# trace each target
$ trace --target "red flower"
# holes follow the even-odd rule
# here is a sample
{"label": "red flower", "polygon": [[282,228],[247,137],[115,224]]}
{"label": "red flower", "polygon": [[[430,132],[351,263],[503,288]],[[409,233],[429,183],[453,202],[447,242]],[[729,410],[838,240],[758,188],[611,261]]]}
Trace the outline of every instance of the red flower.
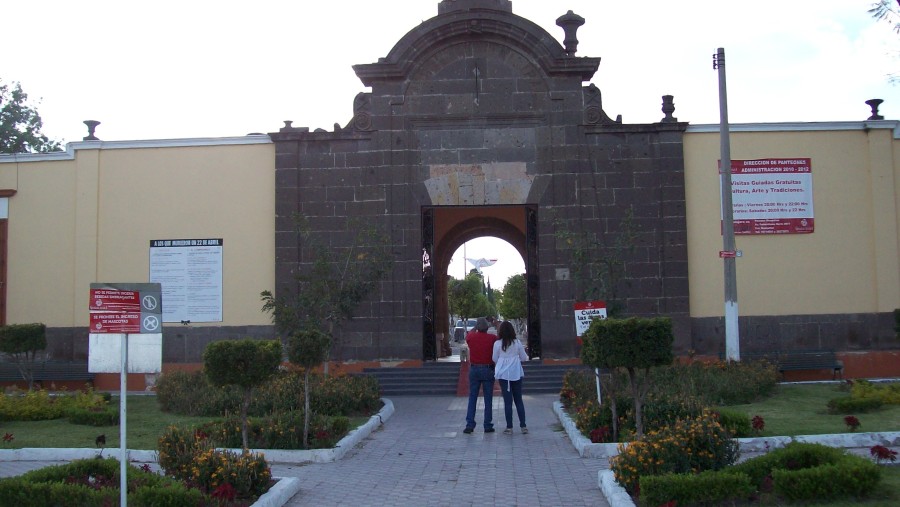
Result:
{"label": "red flower", "polygon": [[756,432],[760,432],[764,429],[765,425],[764,419],[760,415],[755,415],[752,419],[752,427]]}
{"label": "red flower", "polygon": [[4,443],[5,442],[10,442],[14,440],[14,437],[12,433],[10,433],[6,432],[3,438]]}
{"label": "red flower", "polygon": [[874,457],[877,464],[884,460],[892,462],[896,461],[897,456],[898,452],[881,445],[876,445],[870,448],[870,455]]}
{"label": "red flower", "polygon": [[847,426],[851,432],[856,430],[860,425],[860,421],[856,417],[852,415],[844,416],[844,421]]}
{"label": "red flower", "polygon": [[219,485],[211,494],[212,497],[223,500],[230,501],[236,497],[237,491],[231,484],[226,482]]}
{"label": "red flower", "polygon": [[593,429],[590,433],[590,439],[592,443],[600,443],[608,441],[610,437],[610,430],[608,426],[603,426]]}

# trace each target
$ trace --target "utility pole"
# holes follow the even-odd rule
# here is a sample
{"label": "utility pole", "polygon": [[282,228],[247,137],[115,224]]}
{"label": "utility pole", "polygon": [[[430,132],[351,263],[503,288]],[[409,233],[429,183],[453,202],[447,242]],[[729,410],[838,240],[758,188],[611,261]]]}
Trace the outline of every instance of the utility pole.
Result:
{"label": "utility pole", "polygon": [[726,76],[725,69],[725,55],[724,48],[718,48],[717,52],[713,57],[713,68],[718,70],[720,117],[720,156],[722,220],[723,250],[720,254],[724,261],[725,338],[726,356],[726,361],[740,361],[740,347],[738,325],[738,313],[736,271],[736,260],[737,254],[735,244],[733,218],[732,187],[732,177],[729,128],[727,109]]}

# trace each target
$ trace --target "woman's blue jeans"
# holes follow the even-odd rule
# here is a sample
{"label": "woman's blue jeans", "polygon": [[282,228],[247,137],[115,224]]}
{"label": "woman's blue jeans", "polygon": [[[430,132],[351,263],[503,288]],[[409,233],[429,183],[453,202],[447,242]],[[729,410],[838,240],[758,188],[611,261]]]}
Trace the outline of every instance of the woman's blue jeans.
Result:
{"label": "woman's blue jeans", "polygon": [[522,397],[522,379],[517,381],[499,380],[504,403],[505,416],[507,428],[512,428],[512,406],[514,401],[516,409],[520,427],[526,427],[524,405]]}

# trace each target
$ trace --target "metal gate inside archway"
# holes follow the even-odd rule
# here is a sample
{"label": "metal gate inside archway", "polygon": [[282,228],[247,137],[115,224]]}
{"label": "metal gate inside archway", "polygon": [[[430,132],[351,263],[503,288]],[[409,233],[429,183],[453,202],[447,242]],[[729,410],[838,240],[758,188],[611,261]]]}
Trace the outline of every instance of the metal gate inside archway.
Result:
{"label": "metal gate inside archway", "polygon": [[441,355],[441,342],[450,338],[449,319],[449,306],[447,296],[447,269],[453,253],[465,242],[479,237],[492,236],[506,241],[517,249],[525,263],[527,322],[527,344],[531,356],[539,358],[541,351],[541,330],[538,304],[540,288],[538,274],[537,210],[535,206],[431,206],[422,208],[422,293],[423,311],[422,360],[437,360]]}

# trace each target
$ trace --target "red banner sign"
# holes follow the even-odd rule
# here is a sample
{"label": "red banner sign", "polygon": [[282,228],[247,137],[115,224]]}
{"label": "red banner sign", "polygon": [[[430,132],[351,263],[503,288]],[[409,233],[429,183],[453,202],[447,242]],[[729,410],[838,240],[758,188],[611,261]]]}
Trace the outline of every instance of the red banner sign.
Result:
{"label": "red banner sign", "polygon": [[90,289],[90,311],[97,311],[128,312],[141,312],[140,295],[139,291],[133,291],[102,289]]}
{"label": "red banner sign", "polygon": [[128,312],[90,313],[90,333],[136,334],[141,332],[141,313],[139,312]]}

